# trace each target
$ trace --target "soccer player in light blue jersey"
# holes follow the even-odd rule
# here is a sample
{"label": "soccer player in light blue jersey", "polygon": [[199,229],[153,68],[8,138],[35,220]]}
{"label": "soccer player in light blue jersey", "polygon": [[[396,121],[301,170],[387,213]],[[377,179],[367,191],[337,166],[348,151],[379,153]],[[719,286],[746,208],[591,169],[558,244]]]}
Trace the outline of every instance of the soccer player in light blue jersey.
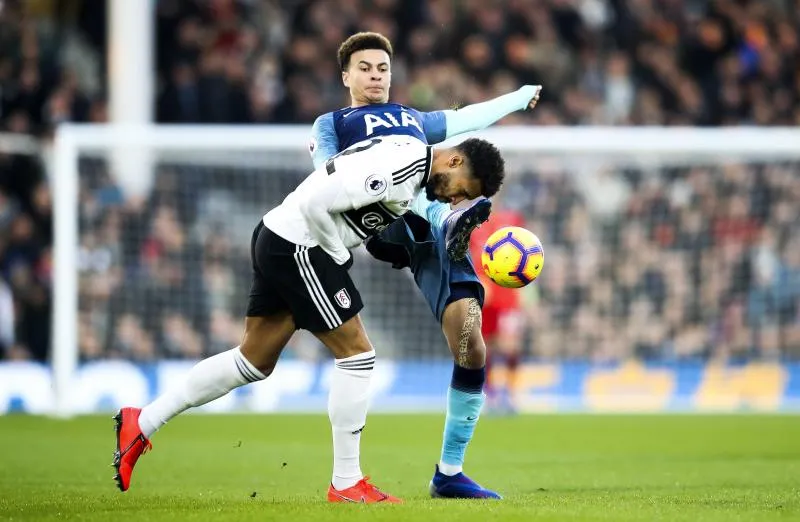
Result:
{"label": "soccer player in light blue jersey", "polygon": [[[451,207],[467,200],[467,194],[456,194],[446,198],[434,196],[435,183],[428,183],[427,191],[408,203],[411,210],[395,221],[391,216],[372,216],[355,225],[364,228],[383,230],[367,242],[367,249],[375,258],[392,263],[395,268],[411,267],[417,284],[439,322],[454,358],[454,366],[449,390],[441,456],[429,486],[432,497],[461,498],[502,498],[499,494],[483,487],[465,475],[462,470],[467,445],[472,438],[484,401],[486,347],[481,334],[481,308],[485,294],[468,254],[469,234],[488,218],[492,204],[485,198],[477,199],[465,208],[452,211]],[[542,87],[527,85],[516,91],[485,102],[467,106],[459,110],[423,112],[389,101],[391,75],[392,45],[383,35],[368,32],[352,35],[339,47],[338,60],[344,84],[350,91],[352,105],[320,116],[314,123],[309,148],[316,168],[322,167],[332,157],[349,146],[373,137],[389,135],[410,135],[425,143],[434,144],[460,134],[485,128],[514,111],[535,108]]]}

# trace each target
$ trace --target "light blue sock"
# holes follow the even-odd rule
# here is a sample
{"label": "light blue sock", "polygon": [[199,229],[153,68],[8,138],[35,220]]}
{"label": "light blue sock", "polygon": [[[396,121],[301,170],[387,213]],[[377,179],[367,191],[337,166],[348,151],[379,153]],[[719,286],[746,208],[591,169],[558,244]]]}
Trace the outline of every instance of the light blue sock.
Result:
{"label": "light blue sock", "polygon": [[441,230],[447,218],[452,212],[449,204],[438,202],[430,202],[430,204],[426,210],[428,221],[435,227]]}
{"label": "light blue sock", "polygon": [[485,368],[475,370],[467,369],[454,365],[453,379],[448,390],[447,408],[440,464],[440,471],[448,475],[454,475],[462,470],[467,446],[471,440],[485,399],[482,389],[485,378]]}
{"label": "light blue sock", "polygon": [[426,197],[424,191],[417,195],[410,208],[414,212],[418,215],[425,218],[434,228],[441,229],[446,219],[452,211],[451,210],[449,204],[436,201],[429,201]]}

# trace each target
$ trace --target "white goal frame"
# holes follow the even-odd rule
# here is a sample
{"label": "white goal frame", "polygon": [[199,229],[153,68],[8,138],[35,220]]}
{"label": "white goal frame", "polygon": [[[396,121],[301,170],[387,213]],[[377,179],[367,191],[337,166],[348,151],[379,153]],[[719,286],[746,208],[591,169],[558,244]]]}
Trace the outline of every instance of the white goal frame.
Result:
{"label": "white goal frame", "polygon": [[[52,369],[55,416],[67,417],[73,414],[70,397],[78,362],[78,255],[79,247],[78,210],[79,198],[78,159],[82,151],[111,151],[115,147],[126,146],[189,152],[194,150],[211,151],[230,151],[301,150],[306,148],[310,135],[310,125],[257,126],[129,126],[64,124],[56,130],[52,162],[54,233],[53,307],[52,324]],[[756,159],[800,158],[800,129],[743,127],[710,129],[645,127],[497,127],[477,134],[495,143],[501,150],[532,153],[532,162],[541,154],[572,157],[589,156],[657,156],[662,163],[664,157],[699,159],[704,157],[733,159],[737,157]]]}

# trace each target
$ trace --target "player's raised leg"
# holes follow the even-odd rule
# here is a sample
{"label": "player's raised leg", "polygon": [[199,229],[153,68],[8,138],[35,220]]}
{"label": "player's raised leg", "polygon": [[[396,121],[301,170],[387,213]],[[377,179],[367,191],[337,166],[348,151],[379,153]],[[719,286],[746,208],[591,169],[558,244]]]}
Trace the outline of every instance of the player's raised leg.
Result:
{"label": "player's raised leg", "polygon": [[201,361],[192,368],[184,380],[142,409],[131,407],[122,408],[115,416],[117,441],[113,462],[116,472],[114,478],[120,490],[125,491],[129,488],[133,470],[140,456],[152,446],[149,439],[161,427],[174,417],[192,407],[200,406],[212,401],[243,385],[264,379],[271,374],[282,350],[295,330],[294,322],[288,311],[273,316],[261,317],[246,317],[245,330],[241,345]]}
{"label": "player's raised leg", "polygon": [[[472,204],[466,211],[451,211],[448,205],[418,197],[412,207],[413,211],[404,215],[403,219],[395,222],[366,244],[367,249],[375,258],[391,263],[395,268],[411,267],[417,284],[440,323],[455,361],[448,397],[442,456],[430,487],[431,494],[438,497],[477,498],[500,498],[497,494],[481,487],[463,474],[462,470],[466,448],[472,437],[484,400],[485,365],[486,349],[480,332],[481,318],[482,287],[469,259],[455,262],[450,259],[445,248],[448,225],[456,225],[453,230],[468,230],[467,234],[486,219],[463,220],[459,218],[474,208],[472,217],[479,216],[489,206]],[[444,278],[450,282],[443,293],[441,282]]]}
{"label": "player's raised leg", "polygon": [[333,441],[333,474],[327,497],[329,502],[353,502],[372,503],[377,502],[400,503],[400,499],[380,491],[362,473],[360,465],[360,439],[365,426],[369,401],[369,387],[375,361],[375,352],[369,340],[359,315],[355,315],[333,330],[315,333],[316,337],[326,345],[335,357],[335,365],[329,394],[328,409],[331,424]]}
{"label": "player's raised leg", "polygon": [[415,200],[412,207],[413,212],[425,218],[431,224],[431,233],[434,238],[443,238],[442,246],[448,255],[449,260],[459,262],[465,259],[469,251],[469,242],[471,233],[482,224],[487,221],[491,213],[492,203],[488,198],[481,197],[471,202],[467,207],[451,210],[450,205],[436,201],[429,201],[422,196],[418,196]]}
{"label": "player's raised leg", "polygon": [[[441,457],[429,486],[431,496],[435,498],[502,498],[499,494],[481,486],[463,473],[463,466],[467,447],[473,436],[485,399],[483,392],[485,377],[486,347],[480,332],[481,324],[481,310],[479,300],[473,296],[452,301],[445,308],[442,319],[442,328],[454,358],[454,367],[447,398],[447,408]],[[454,290],[458,292],[466,286],[458,286]]]}
{"label": "player's raised leg", "polygon": [[296,246],[284,241],[277,241],[260,220],[253,232],[251,243],[252,280],[242,341],[239,346],[201,361],[191,369],[185,379],[143,408],[124,407],[115,415],[117,439],[113,462],[117,472],[114,477],[120,490],[125,491],[130,487],[131,475],[138,460],[145,450],[151,447],[150,438],[157,430],[175,416],[190,408],[205,404],[240,386],[264,379],[271,374],[284,347],[298,327],[286,301],[276,283],[293,282],[292,288],[302,285],[300,271],[290,254]]}

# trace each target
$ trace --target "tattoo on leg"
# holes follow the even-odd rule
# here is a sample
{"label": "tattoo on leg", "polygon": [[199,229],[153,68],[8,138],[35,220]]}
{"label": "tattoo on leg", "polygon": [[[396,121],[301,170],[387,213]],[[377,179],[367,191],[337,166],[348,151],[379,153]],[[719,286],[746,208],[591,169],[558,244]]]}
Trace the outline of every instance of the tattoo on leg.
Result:
{"label": "tattoo on leg", "polygon": [[469,338],[477,322],[479,327],[481,309],[477,299],[473,298],[469,298],[467,313],[459,336],[458,349],[457,364],[462,367],[467,367],[468,351],[468,346]]}

